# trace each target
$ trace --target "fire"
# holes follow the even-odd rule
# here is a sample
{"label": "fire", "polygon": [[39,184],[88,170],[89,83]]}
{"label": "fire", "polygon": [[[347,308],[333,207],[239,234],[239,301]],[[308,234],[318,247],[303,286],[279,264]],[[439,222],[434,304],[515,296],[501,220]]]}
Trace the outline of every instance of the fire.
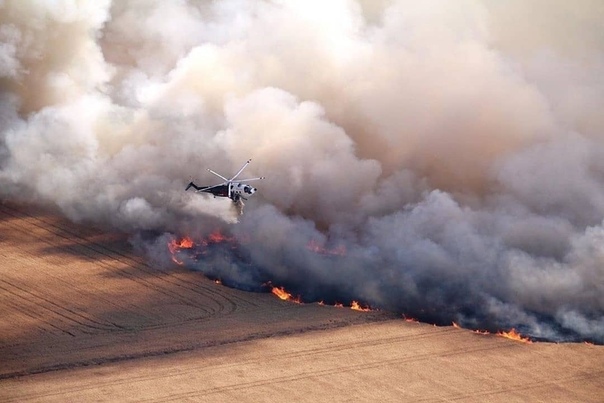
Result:
{"label": "fire", "polygon": [[527,343],[531,343],[530,339],[521,335],[513,328],[508,332],[502,331],[501,331],[496,334],[499,336],[504,337],[512,340],[519,341]]}
{"label": "fire", "polygon": [[371,311],[371,308],[367,307],[363,307],[356,301],[352,301],[351,308],[353,310],[362,311],[364,312]]}
{"label": "fire", "polygon": [[297,303],[301,303],[301,301],[299,297],[295,298],[293,298],[291,294],[286,291],[283,287],[272,287],[271,292],[279,298],[286,301],[292,301]]}
{"label": "fire", "polygon": [[403,314],[403,317],[404,321],[412,323],[418,323],[420,322],[416,319],[409,317],[407,317],[407,316]]}
{"label": "fire", "polygon": [[[287,292],[283,287],[276,287],[272,285],[270,281],[262,285],[266,286],[271,287],[271,293],[273,294],[282,300],[287,301],[291,301],[299,304],[303,304],[300,296],[294,298],[291,293]],[[363,312],[368,312],[373,310],[368,306],[363,306],[357,301],[352,301],[350,309]],[[345,306],[341,303],[336,302],[333,307],[339,308],[343,308]],[[321,306],[325,306],[324,300],[323,302],[322,300],[317,303]]]}
{"label": "fire", "polygon": [[234,238],[223,235],[219,230],[216,230],[210,234],[204,241],[205,245],[226,242],[234,241]]}
{"label": "fire", "polygon": [[168,248],[172,256],[171,257],[174,262],[179,265],[183,265],[184,263],[176,257],[177,252],[183,249],[192,249],[195,245],[192,239],[188,237],[184,237],[179,240],[175,239],[171,240],[168,244]]}
{"label": "fire", "polygon": [[[517,341],[528,343],[533,343],[528,337],[525,337],[520,334],[513,328],[508,332],[502,331],[497,332],[496,335],[502,337]],[[478,330],[473,330],[473,333],[484,335],[490,335],[491,333],[486,330],[482,330],[476,329]],[[452,322],[452,325],[456,328],[461,328],[456,322]]]}
{"label": "fire", "polygon": [[280,287],[281,288],[275,287],[273,287],[271,291],[272,293],[278,297],[283,300],[288,300],[292,298],[291,294],[285,291],[284,288]]}
{"label": "fire", "polygon": [[183,249],[189,249],[193,247],[194,243],[192,239],[188,237],[183,238],[179,240],[175,239],[169,242],[168,247],[171,253],[175,253],[180,250]]}
{"label": "fire", "polygon": [[208,248],[214,245],[224,243],[229,243],[233,249],[237,248],[239,244],[237,238],[223,235],[220,230],[216,230],[198,242],[194,242],[192,238],[187,236],[171,240],[168,244],[168,248],[172,256],[172,260],[179,265],[183,265],[184,263],[178,256],[179,252],[185,249],[194,251],[189,254],[195,258],[208,254]]}

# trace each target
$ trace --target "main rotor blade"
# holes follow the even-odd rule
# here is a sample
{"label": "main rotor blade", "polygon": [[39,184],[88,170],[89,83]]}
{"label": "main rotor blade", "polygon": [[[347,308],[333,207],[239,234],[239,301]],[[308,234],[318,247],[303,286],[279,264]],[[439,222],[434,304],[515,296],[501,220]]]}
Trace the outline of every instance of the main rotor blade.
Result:
{"label": "main rotor blade", "polygon": [[240,180],[236,181],[237,183],[244,182],[259,180],[267,179],[265,178],[267,177],[256,177],[258,178],[253,178]]}
{"label": "main rotor blade", "polygon": [[249,160],[242,166],[242,168],[229,180],[232,181],[239,176],[242,172],[247,166],[251,161],[251,159],[247,159]]}
{"label": "main rotor blade", "polygon": [[225,182],[229,182],[229,179],[228,179],[221,175],[210,169],[208,169],[208,171],[224,180]]}

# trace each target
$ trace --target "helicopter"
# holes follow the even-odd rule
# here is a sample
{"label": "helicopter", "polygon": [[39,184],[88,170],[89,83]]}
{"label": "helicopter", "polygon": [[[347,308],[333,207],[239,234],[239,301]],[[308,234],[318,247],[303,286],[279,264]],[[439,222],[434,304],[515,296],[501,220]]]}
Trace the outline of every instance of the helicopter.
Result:
{"label": "helicopter", "polygon": [[211,186],[198,186],[192,180],[188,185],[185,190],[186,191],[193,187],[197,193],[207,193],[211,194],[215,197],[227,197],[235,203],[241,202],[255,193],[257,189],[243,182],[247,182],[265,179],[265,177],[260,177],[235,181],[235,180],[251,162],[250,158],[233,177],[229,179],[210,169],[208,171],[222,179],[224,182]]}

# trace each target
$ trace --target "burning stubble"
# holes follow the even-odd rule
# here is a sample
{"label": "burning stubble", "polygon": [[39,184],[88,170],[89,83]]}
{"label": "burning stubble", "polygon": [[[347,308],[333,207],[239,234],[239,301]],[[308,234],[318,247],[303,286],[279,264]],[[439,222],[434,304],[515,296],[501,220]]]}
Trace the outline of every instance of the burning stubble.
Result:
{"label": "burning stubble", "polygon": [[[0,190],[4,199],[54,205],[72,220],[99,223],[131,232],[135,243],[160,265],[172,265],[172,259],[232,286],[255,290],[268,281],[313,301],[362,301],[372,307],[404,312],[417,319],[494,331],[513,328],[536,339],[604,341],[604,224],[604,122],[600,109],[604,102],[604,38],[600,29],[604,8],[600,1],[567,2],[466,0],[304,1],[85,2],[59,1],[48,3],[7,0],[0,2]],[[204,169],[233,173],[248,157],[255,160],[248,173],[267,177],[241,216],[228,201],[183,192],[191,176],[203,183],[213,180]],[[178,236],[188,236],[196,245],[218,228],[227,240],[211,241],[201,249],[180,244],[167,245]]]}

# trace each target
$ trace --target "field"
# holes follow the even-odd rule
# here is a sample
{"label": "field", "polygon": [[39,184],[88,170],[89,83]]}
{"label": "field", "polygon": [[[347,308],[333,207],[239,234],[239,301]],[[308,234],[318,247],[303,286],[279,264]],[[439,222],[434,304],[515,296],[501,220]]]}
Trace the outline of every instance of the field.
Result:
{"label": "field", "polygon": [[176,267],[162,271],[134,254],[126,236],[71,223],[54,213],[0,203],[0,401],[236,401],[240,402],[279,401],[401,401],[424,402],[459,401],[604,402],[604,347],[587,344],[526,343],[452,327],[440,327],[408,321],[385,312],[358,312],[350,309],[282,301],[270,294],[250,293],[227,288],[196,273]]}

